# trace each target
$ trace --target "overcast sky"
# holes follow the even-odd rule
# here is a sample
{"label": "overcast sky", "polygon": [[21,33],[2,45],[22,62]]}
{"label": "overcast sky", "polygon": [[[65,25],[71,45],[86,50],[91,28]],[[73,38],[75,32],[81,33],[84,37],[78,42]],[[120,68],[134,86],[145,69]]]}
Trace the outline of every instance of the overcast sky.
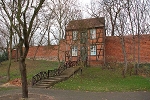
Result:
{"label": "overcast sky", "polygon": [[86,12],[86,6],[89,5],[90,5],[91,0],[79,0],[79,1],[83,7],[82,9],[84,14],[83,13],[83,18],[89,18],[91,16],[87,14],[89,13]]}
{"label": "overcast sky", "polygon": [[90,4],[90,1],[92,0],[80,0],[78,1],[84,4]]}

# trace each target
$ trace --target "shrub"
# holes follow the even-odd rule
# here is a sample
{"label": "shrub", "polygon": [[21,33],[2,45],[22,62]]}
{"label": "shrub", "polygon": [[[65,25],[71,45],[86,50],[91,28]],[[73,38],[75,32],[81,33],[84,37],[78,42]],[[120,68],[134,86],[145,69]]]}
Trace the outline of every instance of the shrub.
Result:
{"label": "shrub", "polygon": [[8,60],[8,53],[5,52],[1,54],[0,57],[0,62],[2,62]]}

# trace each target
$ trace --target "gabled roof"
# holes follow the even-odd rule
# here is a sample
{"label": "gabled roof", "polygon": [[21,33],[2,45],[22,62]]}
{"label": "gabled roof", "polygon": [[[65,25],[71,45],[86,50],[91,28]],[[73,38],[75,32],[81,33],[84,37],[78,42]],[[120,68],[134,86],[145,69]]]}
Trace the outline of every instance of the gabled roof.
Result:
{"label": "gabled roof", "polygon": [[86,29],[91,28],[104,27],[105,25],[105,18],[103,17],[99,17],[101,18],[92,18],[88,19],[76,20],[70,21],[67,27],[66,26],[66,30],[73,30]]}

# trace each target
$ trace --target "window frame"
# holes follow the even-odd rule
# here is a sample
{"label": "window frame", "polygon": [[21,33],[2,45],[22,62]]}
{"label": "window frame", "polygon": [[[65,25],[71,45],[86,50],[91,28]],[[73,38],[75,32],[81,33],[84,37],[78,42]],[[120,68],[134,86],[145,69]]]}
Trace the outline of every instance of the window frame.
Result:
{"label": "window frame", "polygon": [[96,39],[96,30],[97,29],[94,28],[90,29],[90,39]]}
{"label": "window frame", "polygon": [[91,45],[90,48],[90,55],[92,56],[96,56],[97,54],[97,46],[95,45]]}
{"label": "window frame", "polygon": [[78,47],[76,46],[72,46],[71,51],[71,55],[74,56],[78,56]]}
{"label": "window frame", "polygon": [[72,34],[72,40],[77,40],[78,31],[73,31]]}

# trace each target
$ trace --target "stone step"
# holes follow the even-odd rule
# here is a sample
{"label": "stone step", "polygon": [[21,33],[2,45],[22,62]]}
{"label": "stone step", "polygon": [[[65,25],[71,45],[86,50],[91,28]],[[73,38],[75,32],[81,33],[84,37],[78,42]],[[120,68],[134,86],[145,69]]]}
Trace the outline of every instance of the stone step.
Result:
{"label": "stone step", "polygon": [[55,84],[63,80],[65,78],[57,77],[53,77],[49,79],[45,79],[41,81],[36,84],[36,87],[42,87],[40,88],[44,87],[42,88],[47,88],[54,85]]}
{"label": "stone step", "polygon": [[47,80],[45,81],[41,81],[35,84],[38,85],[47,85],[52,84],[56,82],[56,80]]}
{"label": "stone step", "polygon": [[48,83],[44,82],[40,83],[35,84],[37,85],[45,85],[43,86],[51,84],[54,82],[49,83],[51,82]]}
{"label": "stone step", "polygon": [[43,82],[39,82],[41,83],[36,83],[38,84],[34,85],[34,87],[39,88],[47,88],[53,85],[54,84],[56,83],[52,82],[47,82],[49,83]]}
{"label": "stone step", "polygon": [[51,77],[47,80],[60,80],[64,77],[58,76],[54,76],[56,77]]}
{"label": "stone step", "polygon": [[54,85],[55,84],[59,82],[58,80],[57,82],[45,83],[38,83],[32,87],[46,88],[47,88]]}
{"label": "stone step", "polygon": [[50,86],[48,85],[44,86],[46,85],[34,85],[33,88],[48,88]]}
{"label": "stone step", "polygon": [[42,82],[54,82],[58,80],[59,79],[46,79],[44,80],[40,81]]}
{"label": "stone step", "polygon": [[51,77],[48,79],[44,79],[37,83],[35,83],[37,84],[32,87],[39,88],[49,88],[51,86],[55,85],[57,83],[65,80],[72,76],[75,72],[79,70],[79,67],[75,68],[69,68],[63,72],[60,76]]}

